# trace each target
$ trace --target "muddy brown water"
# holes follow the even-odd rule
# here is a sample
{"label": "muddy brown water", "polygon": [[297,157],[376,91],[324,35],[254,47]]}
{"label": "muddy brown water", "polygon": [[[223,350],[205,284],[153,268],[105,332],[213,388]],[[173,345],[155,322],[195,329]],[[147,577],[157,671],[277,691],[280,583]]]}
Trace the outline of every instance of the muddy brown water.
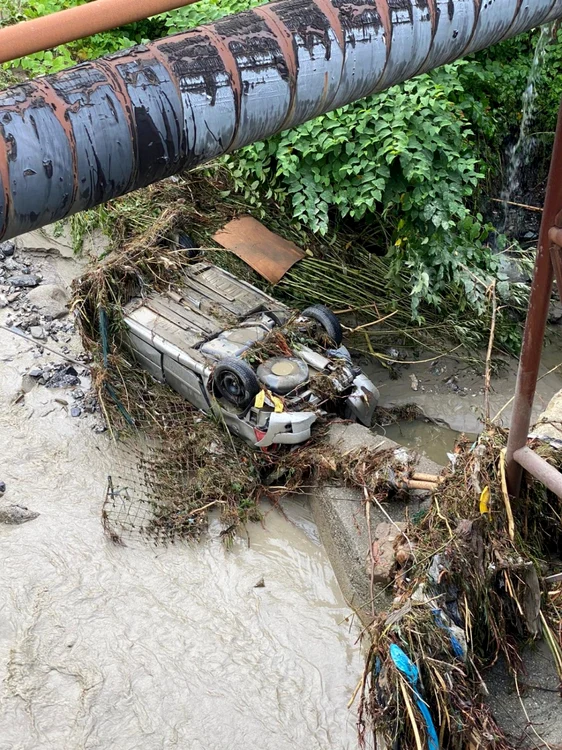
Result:
{"label": "muddy brown water", "polygon": [[[463,433],[470,439],[482,431],[484,411],[484,375],[461,360],[451,357],[438,357],[431,359],[431,352],[424,352],[418,358],[424,362],[397,366],[398,378],[390,378],[387,370],[372,360],[362,364],[364,369],[377,385],[381,396],[380,405],[386,409],[412,404],[416,404],[427,418],[410,422],[404,421],[389,425],[375,425],[374,430],[407,447],[412,448],[441,464],[448,464],[447,453],[451,451],[457,438]],[[562,363],[562,333],[560,325],[549,328],[549,337],[542,352],[540,372],[532,418],[537,419],[550,400],[562,387],[562,365],[550,372]],[[490,414],[492,418],[499,413],[498,424],[509,426],[513,405],[510,401],[514,393],[517,371],[517,360],[505,357],[498,373],[492,378],[490,396]],[[412,387],[412,375],[415,375],[416,391]]]}
{"label": "muddy brown water", "polygon": [[[355,715],[345,706],[364,668],[356,632],[341,621],[350,615],[305,504],[291,502],[285,507],[290,520],[270,509],[263,523],[250,526],[250,546],[242,537],[229,552],[218,538],[218,523],[213,520],[207,541],[158,549],[132,540],[126,548],[113,545],[104,537],[99,515],[107,476],[112,470],[113,452],[109,436],[93,434],[87,419],[73,419],[55,398],[70,398],[64,392],[35,387],[19,405],[14,403],[24,370],[36,362],[28,344],[0,330],[0,476],[9,486],[0,503],[19,503],[41,513],[38,519],[21,526],[0,526],[0,750],[158,750],[162,748],[287,750],[299,747],[338,750],[356,748]],[[253,588],[262,577],[266,586]]]}

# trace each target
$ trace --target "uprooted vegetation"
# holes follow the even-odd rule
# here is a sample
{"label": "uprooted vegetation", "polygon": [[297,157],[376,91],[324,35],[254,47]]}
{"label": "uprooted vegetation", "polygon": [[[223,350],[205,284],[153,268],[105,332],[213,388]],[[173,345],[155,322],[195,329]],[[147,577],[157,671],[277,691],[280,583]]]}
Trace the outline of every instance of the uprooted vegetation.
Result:
{"label": "uprooted vegetation", "polygon": [[[478,350],[487,344],[492,305],[485,302],[478,317],[457,292],[442,296],[438,309],[427,305],[420,306],[421,320],[412,323],[410,306],[411,298],[408,268],[401,269],[399,284],[389,283],[390,260],[373,251],[366,236],[342,228],[328,237],[322,237],[304,227],[296,225],[282,207],[272,203],[265,218],[262,211],[248,205],[232,192],[232,177],[224,166],[216,164],[147,188],[71,219],[77,249],[89,234],[100,228],[111,240],[111,247],[119,253],[132,242],[140,244],[144,234],[173,242],[173,232],[162,229],[162,216],[174,212],[179,217],[175,228],[186,233],[203,249],[209,260],[269,292],[268,284],[233,254],[218,247],[212,235],[225,224],[243,212],[264,220],[269,229],[294,242],[306,252],[305,258],[294,265],[275,287],[275,296],[288,304],[301,308],[320,302],[345,317],[348,324],[348,340],[356,351],[378,358],[383,364],[389,360],[386,350],[401,343],[413,352],[429,349],[437,356],[453,350],[475,362],[479,362]],[[516,284],[511,288],[509,308],[501,308],[496,320],[496,343],[498,348],[509,350],[517,346],[519,323],[514,320],[513,311],[524,312],[524,286]],[[187,257],[189,252],[176,244],[176,258]]]}
{"label": "uprooted vegetation", "polygon": [[[465,441],[456,446],[455,464],[433,495],[431,509],[421,518],[410,521],[404,534],[395,540],[396,572],[393,584],[395,596],[391,610],[374,616],[368,628],[371,644],[360,689],[359,725],[362,741],[370,734],[384,747],[418,748],[423,747],[461,748],[488,747],[511,749],[513,738],[507,738],[494,720],[492,705],[486,701],[485,669],[502,655],[515,676],[517,689],[521,691],[522,645],[542,634],[550,649],[559,676],[562,682],[562,588],[548,585],[543,578],[561,551],[560,523],[562,502],[532,480],[517,503],[510,504],[504,477],[505,432],[490,428],[472,445]],[[535,446],[556,466],[562,465],[561,453],[543,445]]]}

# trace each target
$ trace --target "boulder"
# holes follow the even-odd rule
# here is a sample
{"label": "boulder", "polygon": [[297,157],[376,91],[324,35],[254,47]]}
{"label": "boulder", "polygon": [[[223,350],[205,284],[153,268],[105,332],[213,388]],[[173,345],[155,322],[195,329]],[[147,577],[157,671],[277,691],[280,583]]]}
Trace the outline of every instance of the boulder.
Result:
{"label": "boulder", "polygon": [[53,284],[44,284],[31,290],[27,295],[27,299],[31,304],[37,308],[40,314],[54,318],[60,318],[68,313],[69,296],[63,287]]}

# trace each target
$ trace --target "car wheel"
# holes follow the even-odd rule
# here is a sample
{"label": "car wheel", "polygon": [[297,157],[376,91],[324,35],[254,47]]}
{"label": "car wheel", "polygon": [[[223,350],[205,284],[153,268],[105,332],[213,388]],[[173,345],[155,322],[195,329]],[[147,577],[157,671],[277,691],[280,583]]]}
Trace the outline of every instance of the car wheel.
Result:
{"label": "car wheel", "polygon": [[190,236],[185,233],[180,233],[178,237],[178,245],[181,249],[189,251],[187,253],[188,258],[192,259],[198,256],[199,252],[199,248],[195,242]]}
{"label": "car wheel", "polygon": [[343,333],[340,322],[333,312],[323,305],[317,304],[306,309],[302,312],[302,316],[317,322],[331,340],[338,346],[343,342]]}
{"label": "car wheel", "polygon": [[225,358],[215,367],[213,378],[214,385],[220,396],[241,409],[246,408],[252,401],[261,389],[256,375],[248,363],[232,358]]}

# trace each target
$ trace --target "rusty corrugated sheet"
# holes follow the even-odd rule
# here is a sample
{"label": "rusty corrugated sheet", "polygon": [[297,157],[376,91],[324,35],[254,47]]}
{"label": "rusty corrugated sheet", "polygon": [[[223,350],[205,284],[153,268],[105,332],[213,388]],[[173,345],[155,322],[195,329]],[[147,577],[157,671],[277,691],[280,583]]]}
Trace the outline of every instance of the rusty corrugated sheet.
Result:
{"label": "rusty corrugated sheet", "polygon": [[223,247],[234,253],[272,284],[278,283],[285,274],[293,265],[304,257],[304,252],[293,243],[268,230],[265,226],[251,216],[243,216],[229,222],[213,236],[214,240]]}
{"label": "rusty corrugated sheet", "polygon": [[0,94],[0,239],[13,237],[196,165],[389,86],[545,22],[562,17],[562,0],[280,0],[211,24],[10,89]]}

